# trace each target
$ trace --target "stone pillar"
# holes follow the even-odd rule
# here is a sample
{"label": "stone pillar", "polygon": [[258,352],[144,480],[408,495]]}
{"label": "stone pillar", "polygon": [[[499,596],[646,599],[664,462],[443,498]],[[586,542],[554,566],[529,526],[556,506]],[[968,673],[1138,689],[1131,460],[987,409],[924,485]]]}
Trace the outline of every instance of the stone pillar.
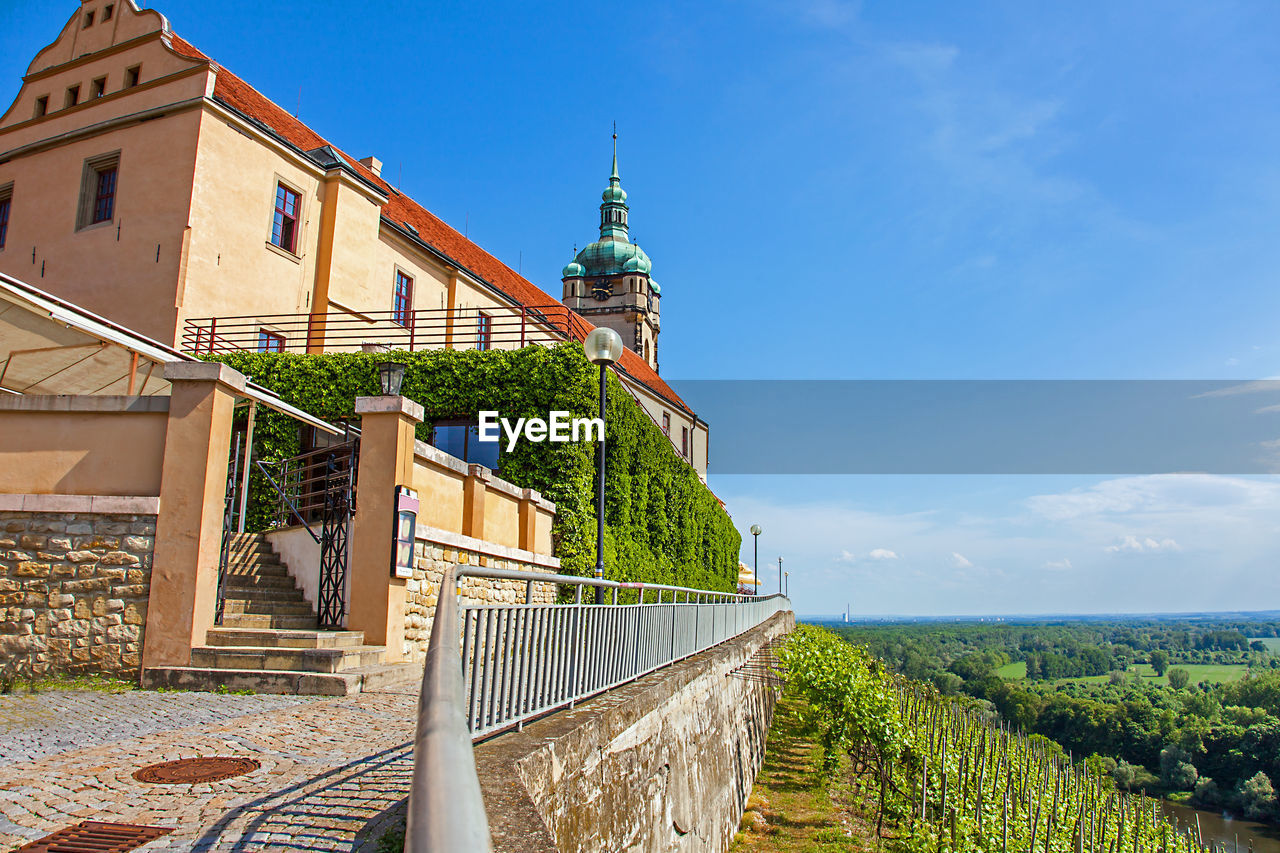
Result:
{"label": "stone pillar", "polygon": [[225,365],[206,362],[178,362],[165,365],[164,376],[172,385],[162,467],[160,497],[143,654],[143,667],[189,666],[191,649],[205,644],[207,630],[213,626],[234,404],[246,381],[243,375]]}
{"label": "stone pillar", "polygon": [[406,580],[393,577],[392,570],[396,486],[413,487],[415,425],[424,420],[423,406],[402,396],[357,397],[354,411],[361,416],[361,437],[357,495],[357,510],[353,520],[349,569],[348,629],[363,631],[366,643],[386,646],[385,661],[403,660],[405,616]]}
{"label": "stone pillar", "polygon": [[532,489],[526,488],[522,491],[519,507],[518,534],[518,548],[529,551],[537,551],[537,520],[538,506],[540,495]]}
{"label": "stone pillar", "polygon": [[464,481],[462,534],[479,539],[485,539],[484,521],[487,484],[492,478],[492,470],[478,464],[470,464]]}

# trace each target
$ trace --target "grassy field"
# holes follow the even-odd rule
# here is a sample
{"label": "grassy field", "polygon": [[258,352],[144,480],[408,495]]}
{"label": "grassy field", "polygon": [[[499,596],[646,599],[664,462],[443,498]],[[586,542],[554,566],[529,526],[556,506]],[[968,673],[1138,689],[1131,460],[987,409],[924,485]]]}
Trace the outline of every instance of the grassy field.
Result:
{"label": "grassy field", "polygon": [[1269,651],[1274,654],[1280,654],[1280,638],[1274,637],[1267,637],[1263,638],[1250,638],[1251,641],[1259,641],[1266,645]]}
{"label": "grassy field", "polygon": [[1026,661],[1015,661],[1001,667],[996,670],[996,674],[1002,678],[1008,680],[1023,680],[1026,676]]}
{"label": "grassy field", "polygon": [[[1190,684],[1197,684],[1204,680],[1213,683],[1228,683],[1242,678],[1249,668],[1243,664],[1231,665],[1199,664],[1172,664],[1178,667],[1187,670],[1190,676]],[[1142,676],[1144,680],[1150,680],[1163,685],[1168,683],[1167,676],[1157,677],[1149,664],[1136,664],[1128,671],[1136,672]]]}
{"label": "grassy field", "polygon": [[769,732],[765,759],[748,800],[741,824],[730,849],[734,853],[847,853],[882,849],[875,842],[874,804],[853,796],[840,785],[823,786],[816,769],[820,757],[818,748],[809,741],[800,724],[798,702],[785,696],[779,703]]}
{"label": "grassy field", "polygon": [[[1241,679],[1247,670],[1246,665],[1186,664],[1174,664],[1188,671],[1191,684],[1197,684],[1204,680],[1213,683],[1225,683]],[[1026,676],[1026,661],[1017,661],[1001,667],[996,671],[999,676],[1008,680],[1023,680]],[[1162,685],[1167,685],[1167,676],[1157,677],[1149,664],[1136,664],[1128,668],[1127,672],[1139,675],[1144,679]],[[1055,684],[1099,684],[1109,681],[1109,675],[1059,679]]]}

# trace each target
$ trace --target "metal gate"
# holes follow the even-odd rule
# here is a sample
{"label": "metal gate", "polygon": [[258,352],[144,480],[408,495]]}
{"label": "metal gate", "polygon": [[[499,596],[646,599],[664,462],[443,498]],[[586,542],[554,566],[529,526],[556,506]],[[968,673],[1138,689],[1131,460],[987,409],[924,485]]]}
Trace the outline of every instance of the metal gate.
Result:
{"label": "metal gate", "polygon": [[337,629],[343,627],[345,620],[345,594],[348,563],[348,534],[354,494],[354,482],[358,458],[358,442],[351,442],[345,466],[339,464],[337,451],[331,453],[326,460],[318,601],[318,621],[320,629]]}
{"label": "metal gate", "polygon": [[247,466],[249,450],[246,445],[243,461],[241,452],[243,435],[236,431],[229,463],[227,480],[224,496],[224,508],[219,557],[214,625],[221,625],[223,621],[225,598],[226,576],[229,570],[232,540],[237,528],[237,514],[239,486],[241,482],[242,463]]}
{"label": "metal gate", "polygon": [[344,626],[346,610],[345,594],[348,565],[349,523],[354,514],[360,440],[348,434],[344,442],[321,448],[273,463],[258,460],[255,464],[275,493],[276,499],[271,524],[276,527],[300,524],[321,547],[317,603],[318,627],[325,630],[339,629]]}

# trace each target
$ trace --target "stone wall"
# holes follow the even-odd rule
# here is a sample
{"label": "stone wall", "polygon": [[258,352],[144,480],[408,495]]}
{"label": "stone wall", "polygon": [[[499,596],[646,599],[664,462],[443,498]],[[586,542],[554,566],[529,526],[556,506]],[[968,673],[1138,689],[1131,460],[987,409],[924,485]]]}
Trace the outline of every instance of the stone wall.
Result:
{"label": "stone wall", "polygon": [[0,667],[13,674],[78,673],[110,673],[132,678],[138,677],[149,590],[156,521],[155,514],[33,511],[0,511]]}
{"label": "stone wall", "polygon": [[775,687],[752,668],[739,670],[770,641],[783,636],[795,626],[793,614],[786,611],[732,640],[586,702],[480,744],[475,753],[496,853],[530,853],[534,851],[726,851],[737,828],[763,756],[776,698]]}
{"label": "stone wall", "polygon": [[[557,560],[460,536],[438,537],[445,542],[419,538],[415,544],[415,565],[413,575],[406,583],[404,655],[410,660],[425,660],[442,577],[447,567],[454,564],[473,565],[535,573],[554,573],[553,568],[558,568]],[[460,599],[462,603],[526,604],[526,583],[521,581],[480,578],[462,578]],[[556,603],[556,589],[553,584],[534,584],[532,602],[546,604]],[[534,560],[550,565],[536,565]]]}

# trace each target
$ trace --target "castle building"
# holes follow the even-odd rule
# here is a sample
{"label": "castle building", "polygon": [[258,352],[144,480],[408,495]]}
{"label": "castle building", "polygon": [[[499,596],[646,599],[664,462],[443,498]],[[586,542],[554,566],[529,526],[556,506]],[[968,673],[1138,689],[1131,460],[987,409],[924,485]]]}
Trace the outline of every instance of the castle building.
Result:
{"label": "castle building", "polygon": [[587,246],[563,269],[563,304],[596,324],[611,328],[619,333],[623,341],[653,369],[658,372],[657,338],[660,328],[660,287],[651,275],[652,264],[645,252],[629,239],[627,193],[621,188],[618,170],[615,133],[613,164],[608,187],[603,193],[600,208],[600,239]]}
{"label": "castle building", "polygon": [[342,349],[501,348],[579,340],[596,322],[618,330],[627,344],[615,372],[681,456],[706,478],[709,428],[657,373],[658,293],[647,256],[628,237],[626,197],[615,166],[601,208],[601,239],[584,249],[566,269],[561,303],[383,179],[377,157],[354,158],[176,34],[163,15],[127,0],[82,0],[54,41],[34,56],[11,105],[0,117],[0,271],[182,351],[201,354],[236,349],[313,352]]}

